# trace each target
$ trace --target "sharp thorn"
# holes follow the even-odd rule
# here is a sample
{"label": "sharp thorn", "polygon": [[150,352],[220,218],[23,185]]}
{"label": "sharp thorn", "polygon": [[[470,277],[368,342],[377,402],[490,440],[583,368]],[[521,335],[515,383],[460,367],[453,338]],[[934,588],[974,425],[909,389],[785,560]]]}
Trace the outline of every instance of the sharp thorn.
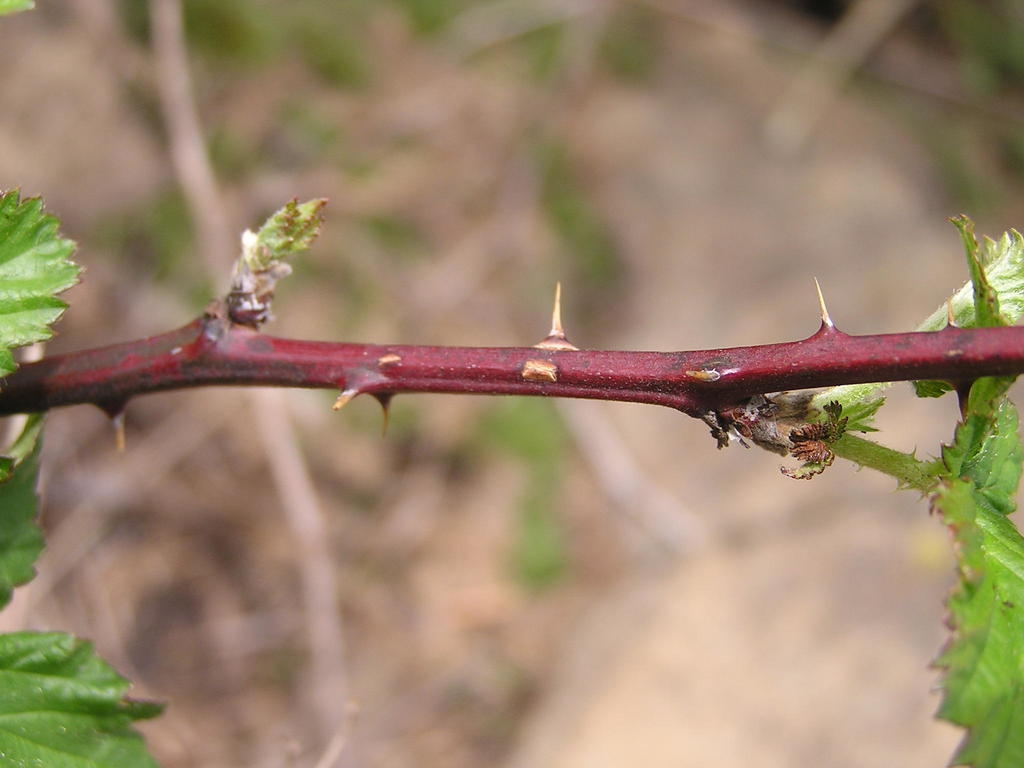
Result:
{"label": "sharp thorn", "polygon": [[94,403],[110,418],[114,432],[115,446],[116,452],[124,452],[126,444],[124,415],[127,403],[127,400],[116,400],[112,401],[102,401]]}
{"label": "sharp thorn", "polygon": [[534,346],[541,349],[564,350],[578,350],[575,346],[568,341],[561,321],[561,282],[556,282],[555,295],[551,321],[551,327],[547,337]]}
{"label": "sharp thorn", "polygon": [[118,453],[125,453],[126,445],[125,420],[123,411],[111,416],[111,422],[114,429],[115,448]]}
{"label": "sharp thorn", "polygon": [[559,336],[564,338],[565,336],[561,318],[561,283],[556,281],[555,295],[552,314],[550,336]]}
{"label": "sharp thorn", "polygon": [[381,436],[386,436],[387,431],[390,421],[390,405],[393,397],[393,393],[374,393],[373,395],[381,405],[383,416],[383,420]]}
{"label": "sharp thorn", "polygon": [[339,411],[352,400],[355,396],[359,394],[359,389],[347,388],[341,391],[341,392],[332,406],[332,411]]}
{"label": "sharp thorn", "polygon": [[961,381],[955,383],[955,389],[957,396],[959,409],[961,417],[961,422],[966,422],[969,404],[969,396],[974,380],[969,381]]}
{"label": "sharp thorn", "polygon": [[830,316],[825,302],[820,284],[816,277],[814,279],[819,305],[821,317],[821,321],[824,326],[830,328],[834,328],[835,326]]}
{"label": "sharp thorn", "polygon": [[948,297],[946,306],[947,312],[947,327],[957,327],[957,325],[954,314],[953,305],[953,301],[952,297]]}

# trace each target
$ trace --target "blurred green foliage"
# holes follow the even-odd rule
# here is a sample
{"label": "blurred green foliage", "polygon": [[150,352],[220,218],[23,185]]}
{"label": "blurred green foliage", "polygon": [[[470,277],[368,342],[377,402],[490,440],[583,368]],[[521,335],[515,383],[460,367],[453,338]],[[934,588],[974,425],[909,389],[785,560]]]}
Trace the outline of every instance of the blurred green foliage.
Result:
{"label": "blurred green foliage", "polygon": [[98,221],[90,234],[90,240],[117,256],[119,264],[135,275],[173,288],[176,295],[184,300],[189,308],[199,312],[219,288],[211,285],[204,270],[195,270],[194,233],[187,205],[179,189],[172,185],[128,208],[107,215]]}
{"label": "blurred green foliage", "polygon": [[943,0],[935,4],[944,32],[958,49],[963,75],[968,85],[973,89],[986,94],[994,94],[1006,87],[1019,86],[1024,75],[1024,4],[1019,0]]}
{"label": "blurred green foliage", "polygon": [[327,28],[317,23],[316,18],[310,18],[309,23],[297,25],[294,34],[294,40],[308,66],[328,83],[337,87],[353,89],[365,86],[370,80],[371,70],[361,45],[352,31]]}
{"label": "blurred green foliage", "polygon": [[29,10],[33,8],[34,4],[33,0],[0,0],[0,15],[4,15],[20,11]]}
{"label": "blurred green foliage", "polygon": [[[344,89],[361,89],[373,82],[373,56],[367,49],[367,33],[374,19],[387,14],[400,16],[415,34],[438,37],[462,12],[484,4],[477,0],[392,0],[384,4],[361,0],[328,3],[323,0],[267,0],[256,4],[245,0],[183,0],[187,35],[191,47],[214,71],[266,67],[286,57],[299,60],[327,84]],[[968,87],[980,95],[996,97],[1012,89],[1019,92],[1024,76],[1024,0],[935,0],[925,4],[911,17],[911,32],[928,38],[930,45],[955,49]],[[641,84],[652,75],[665,45],[665,17],[655,9],[623,2],[612,7],[598,47],[598,62],[609,72],[628,81]],[[571,186],[557,182],[565,166],[563,154],[550,148],[540,151],[550,172],[546,174],[546,203],[557,232],[576,251],[582,244],[591,244],[589,274],[601,273],[613,262],[607,230]],[[568,61],[566,41],[572,20],[534,28],[515,39],[532,77],[543,83],[554,79],[565,70]],[[992,204],[996,195],[960,170],[964,165],[953,148],[937,147],[939,163],[956,197],[980,209]],[[125,28],[144,45],[149,37],[148,0],[119,0],[118,6]],[[1020,179],[1022,140],[1000,129],[991,139],[1002,149],[1005,171]],[[788,3],[797,10],[834,25],[849,3]],[[241,179],[246,155],[221,136],[217,149],[226,172]]]}
{"label": "blurred green foliage", "polygon": [[541,179],[541,203],[548,222],[561,241],[568,260],[586,281],[598,287],[612,285],[621,274],[621,263],[611,230],[588,195],[571,162],[569,148],[565,142],[553,137],[539,141],[535,148],[535,157]]}
{"label": "blurred green foliage", "polygon": [[549,81],[563,71],[566,58],[565,53],[566,24],[558,23],[537,28],[520,36],[518,44],[525,58],[530,76],[540,82]]}
{"label": "blurred green foliage", "polygon": [[260,156],[254,147],[228,125],[224,124],[214,128],[209,133],[207,144],[207,153],[217,178],[232,182],[244,181],[260,162]]}
{"label": "blurred green foliage", "polygon": [[378,214],[362,218],[362,224],[374,239],[392,256],[405,260],[426,256],[429,251],[429,242],[416,224],[408,218],[395,214]]}
{"label": "blurred green foliage", "polygon": [[[932,43],[938,47],[951,46],[955,52],[964,84],[981,111],[964,115],[946,114],[937,124],[927,126],[923,132],[949,191],[960,203],[975,211],[986,211],[1001,203],[1011,187],[1018,187],[1024,175],[1024,133],[1018,119],[1011,118],[1024,94],[1024,2],[1020,0],[936,0],[925,7],[935,26],[921,25],[936,38]],[[979,149],[992,155],[988,169],[978,162]],[[1010,119],[992,118],[983,114],[991,109],[1006,116]]]}
{"label": "blurred green foliage", "polygon": [[[639,83],[646,81],[651,75],[663,48],[662,29],[655,12],[638,6],[624,5],[615,9],[604,26],[597,51],[597,61],[615,76],[627,81]],[[517,44],[526,60],[530,76],[540,82],[551,82],[564,72],[570,61],[567,45],[570,33],[570,22],[556,22],[532,29],[517,37]]]}
{"label": "blurred green foliage", "polygon": [[283,42],[275,22],[276,14],[268,12],[262,5],[242,0],[185,0],[184,4],[186,36],[192,49],[213,60],[245,66],[256,66],[268,63],[277,55]]}
{"label": "blurred green foliage", "polygon": [[404,12],[412,29],[419,34],[428,35],[436,34],[444,30],[451,21],[463,10],[473,4],[473,0],[392,0]]}
{"label": "blurred green foliage", "polygon": [[655,11],[638,5],[627,4],[617,8],[609,21],[605,35],[600,46],[601,61],[614,74],[627,81],[642,83],[650,78],[664,49],[663,31],[664,25]]}
{"label": "blurred green foliage", "polygon": [[100,221],[92,235],[94,241],[120,256],[126,263],[149,272],[158,280],[195,271],[184,261],[193,258],[189,255],[193,246],[193,231],[186,203],[177,186],[171,186],[129,208],[110,215]]}
{"label": "blurred green foliage", "polygon": [[[373,5],[362,0],[341,3],[318,0],[295,0],[255,3],[244,0],[184,0],[185,32],[191,49],[217,68],[230,67],[248,69],[263,67],[278,62],[285,54],[296,56],[328,83],[340,88],[359,88],[367,83],[371,73],[360,36],[366,17],[363,11]],[[148,0],[120,0],[119,7],[122,22],[132,37],[142,44],[147,44],[150,36]]]}
{"label": "blurred green foliage", "polygon": [[939,128],[924,126],[921,134],[926,146],[931,150],[933,162],[949,194],[961,205],[972,211],[987,211],[997,204],[1002,192],[996,176],[985,172],[969,154],[973,144],[969,126],[958,126],[954,123],[945,125]]}
{"label": "blurred green foliage", "polygon": [[1018,176],[1024,178],[1024,129],[1018,128],[1007,131],[1003,138],[1001,146],[1004,162],[1009,169]]}
{"label": "blurred green foliage", "polygon": [[314,102],[297,98],[288,97],[278,106],[277,117],[272,132],[266,136],[260,148],[260,153],[269,165],[277,167],[300,167],[329,160],[331,154],[343,141],[343,129],[336,122],[325,116]]}
{"label": "blurred green foliage", "polygon": [[527,479],[519,504],[519,511],[511,558],[512,571],[520,584],[530,591],[541,591],[554,585],[567,573],[569,562],[567,534],[558,514],[565,451],[568,441],[563,425],[552,403],[541,399],[509,397],[493,404],[480,421],[476,438],[481,445],[497,447],[519,459],[525,467]]}
{"label": "blurred green foliage", "polygon": [[[184,0],[185,30],[189,43],[194,50],[220,63],[253,66],[267,63],[277,54],[281,41],[275,17],[273,5],[251,3],[244,0]],[[139,42],[147,43],[150,37],[149,0],[120,0],[119,9],[122,22],[130,34]]]}

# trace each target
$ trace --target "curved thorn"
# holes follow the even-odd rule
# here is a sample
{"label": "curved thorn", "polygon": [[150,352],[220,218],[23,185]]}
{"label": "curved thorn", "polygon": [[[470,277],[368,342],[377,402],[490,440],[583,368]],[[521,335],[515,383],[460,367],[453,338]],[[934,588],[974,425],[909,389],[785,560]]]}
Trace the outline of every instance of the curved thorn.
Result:
{"label": "curved thorn", "polygon": [[118,399],[99,402],[95,403],[110,419],[114,432],[115,446],[115,450],[120,453],[125,451],[126,444],[124,416],[128,399]]}
{"label": "curved thorn", "polygon": [[975,380],[955,382],[955,389],[957,396],[959,409],[961,418],[961,422],[966,422],[968,414],[969,398],[971,388]]}
{"label": "curved thorn", "polygon": [[830,316],[825,302],[820,284],[816,277],[814,279],[819,305],[821,317],[821,321],[823,325],[829,328],[834,328],[835,326]]}
{"label": "curved thorn", "polygon": [[390,405],[393,397],[393,393],[373,393],[373,397],[380,403],[383,414],[383,420],[381,436],[386,436],[387,431],[390,421]]}
{"label": "curved thorn", "polygon": [[957,322],[956,324],[953,308],[953,300],[951,295],[947,300],[946,308],[947,310],[947,327],[957,327]]}

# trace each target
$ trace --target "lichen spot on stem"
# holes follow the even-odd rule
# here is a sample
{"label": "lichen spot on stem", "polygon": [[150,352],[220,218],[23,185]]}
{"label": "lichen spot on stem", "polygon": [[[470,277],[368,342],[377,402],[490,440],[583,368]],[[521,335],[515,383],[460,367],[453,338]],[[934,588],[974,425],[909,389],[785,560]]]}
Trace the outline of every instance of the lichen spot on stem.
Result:
{"label": "lichen spot on stem", "polygon": [[719,371],[712,369],[701,369],[699,370],[688,370],[684,372],[687,377],[695,381],[711,383],[710,382],[717,382],[721,377],[721,373]]}
{"label": "lichen spot on stem", "polygon": [[682,371],[690,381],[700,383],[714,383],[720,381],[724,376],[738,372],[735,364],[727,358],[715,357],[699,363],[699,367]]}
{"label": "lichen spot on stem", "polygon": [[556,365],[548,361],[535,359],[525,361],[521,374],[522,378],[527,381],[548,382],[553,383],[558,381],[558,369]]}

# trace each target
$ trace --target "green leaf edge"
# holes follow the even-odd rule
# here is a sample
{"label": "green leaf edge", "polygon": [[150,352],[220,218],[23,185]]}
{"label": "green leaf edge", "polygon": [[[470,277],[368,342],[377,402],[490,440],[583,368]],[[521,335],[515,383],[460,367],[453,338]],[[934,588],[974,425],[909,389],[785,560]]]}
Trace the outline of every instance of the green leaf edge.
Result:
{"label": "green leaf edge", "polygon": [[[49,339],[53,336],[52,326],[67,309],[67,304],[56,296],[78,282],[81,268],[69,259],[76,247],[74,241],[59,236],[59,219],[45,212],[40,197],[21,199],[19,190],[0,191],[0,304],[20,304],[19,309],[28,309],[33,315],[19,320],[10,319],[11,311],[0,315],[0,325],[0,378],[9,374],[17,368],[11,349]],[[14,261],[25,258],[30,251],[32,265],[40,274],[31,276],[37,281],[46,281],[45,291],[35,287],[15,291],[6,281],[5,267]]]}
{"label": "green leaf edge", "polygon": [[0,15],[5,15],[28,10],[34,9],[35,5],[34,0],[0,0]]}
{"label": "green leaf edge", "polygon": [[966,728],[967,733],[950,764],[990,768],[1017,768],[1024,763],[1024,619],[1024,538],[1007,516],[1015,510],[1015,493],[1021,474],[1022,449],[1017,430],[1019,419],[1015,408],[1004,395],[1013,379],[980,379],[969,394],[966,417],[957,429],[953,443],[944,448],[942,460],[947,472],[931,496],[932,510],[939,514],[955,535],[959,581],[948,601],[951,638],[934,665],[946,672],[942,684],[945,695],[936,716]]}
{"label": "green leaf edge", "polygon": [[[943,448],[942,459],[946,472],[931,497],[932,508],[954,532],[959,583],[948,599],[950,639],[935,665],[946,672],[942,684],[945,693],[937,716],[968,729],[950,764],[987,768],[1017,768],[1024,764],[1024,622],[1024,537],[1007,517],[1014,509],[1024,450],[1018,434],[1019,416],[1005,394],[1016,377],[980,378],[971,387],[953,442]],[[974,325],[987,327],[1007,324],[1010,320],[1001,313],[999,295],[988,280],[970,220],[963,216],[952,219],[964,241],[971,278],[971,299],[975,306]]]}
{"label": "green leaf edge", "polygon": [[308,250],[320,233],[323,222],[323,210],[328,202],[326,198],[316,198],[300,203],[294,198],[268,218],[255,234],[248,231],[243,235],[243,253],[242,258],[249,270],[255,273],[267,271],[298,253]]}
{"label": "green leaf edge", "polygon": [[130,683],[96,654],[91,643],[63,633],[49,632],[16,632],[0,635],[0,687],[5,691],[0,700],[0,751],[13,767],[51,765],[63,768],[155,768],[157,764],[147,751],[143,737],[132,726],[133,722],[158,716],[164,708],[160,703],[130,699],[126,696]]}
{"label": "green leaf edge", "polygon": [[30,453],[14,465],[7,478],[0,486],[0,610],[10,603],[15,588],[31,581],[35,575],[35,564],[44,547],[43,533],[36,522],[38,503],[36,493],[39,455],[42,443],[37,438],[43,419],[37,416],[36,421],[26,427],[18,441],[28,443],[28,434],[33,445]]}
{"label": "green leaf edge", "polygon": [[[974,238],[973,223],[963,214],[949,219],[960,233],[965,248],[969,274],[978,274],[995,295],[1002,325],[1013,325],[1024,316],[1024,235],[1014,229],[1008,230],[997,240],[985,236],[979,244]],[[883,393],[892,383],[866,383],[828,388],[814,396],[810,405],[812,410],[820,413],[825,404],[833,400],[840,402],[845,412],[851,416],[851,430],[858,431],[863,425],[870,425],[871,416],[884,401]],[[956,326],[968,328],[980,326],[975,308],[975,281],[969,279],[950,297],[949,301],[936,308],[915,330],[920,331],[936,331],[945,327],[950,309]],[[938,397],[952,390],[946,382],[922,381],[912,383],[918,397]],[[875,402],[871,413],[865,420],[854,416],[854,409]]]}

